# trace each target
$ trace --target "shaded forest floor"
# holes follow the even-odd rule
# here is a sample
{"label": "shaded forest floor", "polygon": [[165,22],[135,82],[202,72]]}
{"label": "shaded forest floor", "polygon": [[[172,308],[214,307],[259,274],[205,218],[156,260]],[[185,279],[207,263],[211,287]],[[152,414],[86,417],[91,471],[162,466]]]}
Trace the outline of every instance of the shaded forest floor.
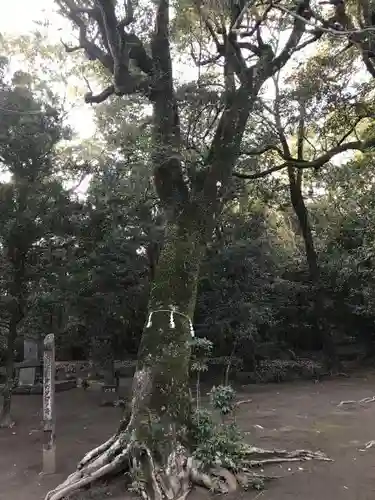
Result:
{"label": "shaded forest floor", "polygon": [[[252,398],[252,403],[241,406],[237,416],[240,427],[247,432],[248,439],[256,445],[264,447],[321,449],[334,459],[333,463],[308,462],[285,464],[266,470],[284,478],[269,484],[264,492],[252,492],[244,494],[248,500],[283,500],[301,498],[305,500],[367,500],[372,499],[375,489],[375,447],[362,451],[365,443],[375,438],[375,403],[338,408],[337,404],[344,400],[357,400],[375,395],[375,373],[353,375],[350,379],[328,380],[320,383],[306,382],[260,386],[250,386],[239,394],[240,399]],[[42,500],[47,491],[65,478],[85,452],[104,441],[117,426],[121,412],[118,408],[100,407],[101,393],[97,391],[78,389],[57,394],[57,446],[58,474],[44,477],[40,475],[42,438],[41,427],[41,396],[15,396],[14,401],[14,416],[18,424],[16,428],[9,430],[0,430],[0,500]],[[209,493],[200,490],[192,493],[191,500],[208,499]],[[102,494],[82,497],[101,500],[106,496]],[[115,491],[113,499],[125,498]]]}

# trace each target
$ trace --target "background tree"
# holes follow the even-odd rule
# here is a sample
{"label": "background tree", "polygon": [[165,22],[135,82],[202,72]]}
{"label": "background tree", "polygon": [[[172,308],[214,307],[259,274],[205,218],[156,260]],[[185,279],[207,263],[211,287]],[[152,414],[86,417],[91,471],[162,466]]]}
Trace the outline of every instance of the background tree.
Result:
{"label": "background tree", "polygon": [[[69,200],[61,185],[53,178],[55,166],[54,157],[54,148],[68,131],[62,127],[55,99],[52,94],[46,94],[42,100],[38,86],[34,87],[30,75],[20,72],[15,73],[8,84],[4,72],[0,92],[1,107],[0,144],[0,156],[3,170],[10,180],[1,182],[1,221],[0,228],[2,275],[2,316],[7,324],[6,345],[6,382],[3,392],[2,426],[9,426],[13,424],[10,414],[10,410],[14,370],[13,362],[17,336],[20,324],[26,317],[33,304],[33,285],[41,278],[41,256],[47,248],[51,251],[56,236],[64,224],[64,220],[69,204]],[[5,71],[7,61],[3,60],[3,68]]]}
{"label": "background tree", "polygon": [[[260,160],[270,165],[269,169],[265,169],[261,172],[242,176],[251,180],[275,173],[286,171],[289,185],[290,201],[298,222],[298,229],[303,239],[314,306],[315,327],[324,349],[326,367],[337,371],[339,363],[333,336],[329,324],[325,324],[325,290],[320,278],[320,266],[308,209],[310,196],[317,188],[317,178],[323,167],[333,167],[336,157],[342,153],[354,150],[364,151],[373,147],[375,138],[370,134],[362,135],[360,129],[372,113],[371,97],[372,87],[367,81],[361,84],[356,84],[351,81],[351,74],[346,64],[348,55],[341,53],[341,64],[337,65],[337,55],[331,55],[326,42],[321,42],[317,54],[304,63],[300,62],[293,74],[282,83],[283,87],[281,92],[280,74],[274,78],[275,97],[272,103],[261,100],[259,104],[260,114],[263,125],[256,129],[258,147],[246,151],[252,156],[260,155]],[[243,163],[245,169],[248,162],[244,158]],[[312,78],[315,83],[311,85]]]}

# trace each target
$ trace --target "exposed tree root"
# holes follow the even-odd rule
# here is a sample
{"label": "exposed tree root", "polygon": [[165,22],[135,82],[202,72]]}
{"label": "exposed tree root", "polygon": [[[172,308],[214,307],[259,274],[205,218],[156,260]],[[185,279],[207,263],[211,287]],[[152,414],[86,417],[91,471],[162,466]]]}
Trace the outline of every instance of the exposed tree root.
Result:
{"label": "exposed tree root", "polygon": [[371,396],[373,397],[367,397],[357,401],[358,400],[344,400],[340,402],[337,406],[339,407],[343,407],[348,405],[352,405],[353,406],[359,404],[357,405],[362,405],[371,403],[375,402],[375,396]]}
{"label": "exposed tree root", "polygon": [[144,500],[184,500],[191,490],[194,484],[203,486],[213,492],[222,493],[235,492],[238,487],[247,488],[254,486],[258,488],[267,480],[273,478],[258,474],[251,469],[267,464],[274,463],[310,460],[314,459],[319,460],[330,461],[328,457],[322,453],[305,450],[300,450],[289,452],[285,450],[267,450],[251,446],[244,445],[241,456],[235,470],[219,465],[209,469],[202,467],[202,464],[190,456],[184,447],[176,444],[176,450],[170,454],[165,464],[161,465],[156,461],[152,452],[146,445],[138,443],[135,439],[135,434],[125,431],[110,438],[107,442],[86,454],[78,466],[76,471],[68,477],[66,481],[47,494],[44,500],[62,500],[76,491],[110,475],[115,472],[128,474],[132,483],[131,487],[141,495]]}
{"label": "exposed tree root", "polygon": [[364,448],[360,449],[358,450],[362,452],[366,451],[371,448],[375,446],[375,440],[371,440],[367,442],[364,446]]}
{"label": "exposed tree root", "polygon": [[247,399],[245,400],[241,400],[236,402],[235,405],[237,407],[242,406],[240,405],[252,403],[253,400],[251,399]]}
{"label": "exposed tree root", "polygon": [[2,415],[0,418],[0,428],[12,428],[15,426],[15,422],[12,418],[10,414],[6,414],[8,415]]}
{"label": "exposed tree root", "polygon": [[314,452],[307,450],[299,450],[291,451],[275,449],[273,450],[267,450],[251,446],[245,446],[243,448],[243,464],[251,467],[255,467],[273,463],[289,462],[314,460],[329,461],[333,461],[320,451]]}

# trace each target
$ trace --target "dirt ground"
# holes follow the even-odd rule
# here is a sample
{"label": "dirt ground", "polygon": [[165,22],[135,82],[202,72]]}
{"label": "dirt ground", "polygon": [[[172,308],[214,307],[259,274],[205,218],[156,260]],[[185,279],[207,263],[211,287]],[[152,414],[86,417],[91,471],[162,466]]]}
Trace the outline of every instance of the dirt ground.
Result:
{"label": "dirt ground", "polygon": [[[274,447],[290,449],[301,448],[319,449],[324,451],[335,461],[331,463],[311,462],[284,464],[273,469],[282,478],[270,483],[265,491],[246,494],[247,499],[272,500],[302,499],[307,500],[369,500],[374,498],[375,486],[375,447],[362,451],[366,443],[375,438],[375,403],[338,408],[337,404],[344,400],[357,400],[375,395],[375,373],[353,376],[349,379],[330,380],[319,383],[307,382],[261,386],[249,386],[249,390],[239,394],[240,399],[252,398],[252,403],[241,406],[237,420],[253,444],[265,447]],[[62,480],[74,469],[76,463],[84,453],[110,436],[119,421],[120,409],[99,406],[101,395],[98,391],[74,390],[57,394],[57,444],[58,474],[51,476],[40,475],[42,438],[41,427],[41,396],[15,396],[14,401],[14,415],[18,426],[10,430],[0,430],[0,500],[43,500],[45,493]],[[193,499],[208,497],[206,493],[199,491],[192,495]]]}

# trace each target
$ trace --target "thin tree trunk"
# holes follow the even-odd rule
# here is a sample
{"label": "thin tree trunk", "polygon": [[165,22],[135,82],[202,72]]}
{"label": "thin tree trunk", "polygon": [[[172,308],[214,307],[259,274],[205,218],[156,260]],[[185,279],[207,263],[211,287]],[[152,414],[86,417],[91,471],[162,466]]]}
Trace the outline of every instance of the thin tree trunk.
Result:
{"label": "thin tree trunk", "polygon": [[[320,283],[320,272],[317,254],[315,248],[307,209],[303,198],[302,189],[303,170],[296,168],[290,163],[287,169],[289,181],[289,186],[291,202],[295,213],[297,217],[304,242],[310,280],[313,292],[313,299],[317,332],[322,343],[325,360],[328,370],[338,368],[338,360],[337,353],[331,332],[327,327],[324,320],[324,299]],[[281,121],[279,83],[278,78],[275,81],[276,99],[275,104],[275,119],[279,137],[286,160],[292,160],[291,152],[284,131]],[[299,105],[299,119],[297,135],[297,159],[303,162],[304,156],[305,122],[306,104],[302,99]]]}
{"label": "thin tree trunk", "polygon": [[313,291],[314,313],[317,332],[322,343],[323,351],[326,365],[329,370],[334,369],[338,369],[339,363],[336,347],[331,332],[325,323],[324,318],[324,296],[320,284],[320,271],[318,261],[318,257],[315,248],[307,210],[303,197],[301,189],[302,177],[302,170],[298,170],[297,175],[293,170],[293,166],[288,168],[291,201],[298,220],[304,242],[306,256],[309,272],[310,281]]}
{"label": "thin tree trunk", "polygon": [[11,404],[14,381],[14,355],[15,343],[17,335],[17,318],[12,317],[9,323],[6,357],[6,380],[3,392],[3,404],[0,419],[0,427],[13,427],[14,422],[11,416]]}

